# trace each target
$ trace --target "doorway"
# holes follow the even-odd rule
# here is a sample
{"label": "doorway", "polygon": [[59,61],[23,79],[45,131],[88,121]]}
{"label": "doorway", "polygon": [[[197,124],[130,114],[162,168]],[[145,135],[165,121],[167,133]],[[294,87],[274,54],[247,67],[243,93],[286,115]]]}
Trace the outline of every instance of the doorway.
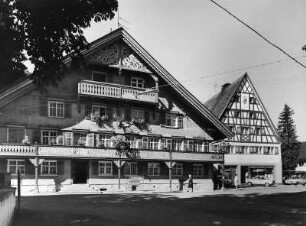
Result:
{"label": "doorway", "polygon": [[248,176],[248,172],[249,168],[248,166],[241,166],[241,183],[245,183],[246,179],[246,176]]}
{"label": "doorway", "polygon": [[86,160],[74,160],[72,166],[73,164],[73,183],[76,184],[85,184],[87,183],[88,175],[88,161]]}

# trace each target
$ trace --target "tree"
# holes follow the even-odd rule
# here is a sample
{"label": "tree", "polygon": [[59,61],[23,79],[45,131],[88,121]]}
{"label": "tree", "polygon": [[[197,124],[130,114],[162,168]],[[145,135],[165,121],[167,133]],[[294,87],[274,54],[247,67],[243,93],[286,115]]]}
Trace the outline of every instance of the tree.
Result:
{"label": "tree", "polygon": [[62,79],[66,71],[65,56],[70,55],[75,63],[81,62],[82,56],[82,51],[88,48],[88,43],[83,34],[83,29],[89,27],[92,20],[96,22],[113,18],[118,6],[117,0],[2,0],[0,3],[0,74],[5,77],[0,78],[3,86],[3,81],[7,83],[11,82],[21,77],[27,76],[23,62],[27,59],[34,65],[34,71],[29,77],[38,85],[43,86],[51,82],[55,84]]}
{"label": "tree", "polygon": [[283,110],[279,116],[279,120],[277,130],[281,140],[282,158],[283,169],[284,171],[289,170],[294,170],[298,163],[298,159],[300,143],[297,139],[296,131],[294,123],[294,120],[292,119],[293,113],[294,115],[294,110],[290,108],[286,103]]}

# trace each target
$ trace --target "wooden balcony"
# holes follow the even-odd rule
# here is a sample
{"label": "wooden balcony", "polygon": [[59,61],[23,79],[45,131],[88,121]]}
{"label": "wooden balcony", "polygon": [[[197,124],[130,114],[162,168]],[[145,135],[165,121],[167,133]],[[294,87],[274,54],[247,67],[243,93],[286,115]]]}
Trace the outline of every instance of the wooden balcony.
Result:
{"label": "wooden balcony", "polygon": [[84,80],[78,83],[78,94],[80,95],[100,97],[109,98],[114,98],[128,100],[133,100],[151,103],[157,103],[158,99],[158,91],[153,91],[147,92],[146,89],[129,86],[126,86],[118,84],[99,82],[87,80]]}
{"label": "wooden balcony", "polygon": [[[108,148],[106,149],[102,148],[80,147],[58,146],[36,146],[14,145],[0,145],[0,156],[36,157],[43,158],[76,158],[101,159],[105,158],[110,159],[118,159],[119,157],[115,149]],[[172,152],[172,161],[190,161],[207,162],[222,163],[224,160],[224,154],[219,153],[205,152]],[[143,150],[139,149],[139,160],[151,160],[170,161],[170,154],[168,151],[154,150]]]}

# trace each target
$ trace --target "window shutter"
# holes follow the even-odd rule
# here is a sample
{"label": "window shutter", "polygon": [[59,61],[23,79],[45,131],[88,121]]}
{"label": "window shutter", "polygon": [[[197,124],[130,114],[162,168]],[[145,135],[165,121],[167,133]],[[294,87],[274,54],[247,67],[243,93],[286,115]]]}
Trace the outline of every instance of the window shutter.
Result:
{"label": "window shutter", "polygon": [[48,101],[45,99],[40,99],[40,116],[48,116]]}
{"label": "window shutter", "polygon": [[57,161],[57,165],[58,169],[57,167],[58,173],[57,171],[58,175],[63,175],[64,173],[64,161]]}
{"label": "window shutter", "polygon": [[160,118],[160,124],[165,125],[166,123],[166,113],[161,111],[159,114]]}
{"label": "window shutter", "polygon": [[149,123],[150,119],[150,112],[149,111],[145,111],[144,115],[145,121],[145,122]]}
{"label": "window shutter", "polygon": [[86,103],[85,108],[85,116],[90,116],[90,115],[92,112],[92,108],[90,103]]}
{"label": "window shutter", "polygon": [[32,137],[32,141],[33,143],[37,143],[40,144],[41,142],[41,134],[39,129],[35,129],[34,131],[33,129]]}
{"label": "window shutter", "polygon": [[65,112],[65,118],[71,118],[71,103],[67,103],[66,101],[65,106],[65,110],[64,108]]}
{"label": "window shutter", "polygon": [[98,161],[94,161],[93,159],[92,164],[92,174],[94,175],[98,175],[98,163],[99,165]]}
{"label": "window shutter", "polygon": [[131,119],[131,108],[130,107],[126,107],[125,110],[125,120],[130,121]]}

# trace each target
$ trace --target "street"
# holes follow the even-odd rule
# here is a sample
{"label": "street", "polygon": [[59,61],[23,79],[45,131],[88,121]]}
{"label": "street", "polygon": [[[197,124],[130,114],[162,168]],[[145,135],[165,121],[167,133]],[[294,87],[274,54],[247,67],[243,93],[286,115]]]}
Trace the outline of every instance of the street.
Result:
{"label": "street", "polygon": [[150,225],[169,226],[176,225],[269,225],[273,226],[288,225],[306,225],[306,188],[302,186],[289,186],[277,188],[253,188],[224,191],[218,191],[210,194],[206,194],[198,192],[194,193],[127,193],[92,195],[63,195],[22,197],[21,202],[21,211],[16,213],[16,216],[12,226],[28,226],[75,225],[101,225],[106,226],[133,225],[137,226]]}

